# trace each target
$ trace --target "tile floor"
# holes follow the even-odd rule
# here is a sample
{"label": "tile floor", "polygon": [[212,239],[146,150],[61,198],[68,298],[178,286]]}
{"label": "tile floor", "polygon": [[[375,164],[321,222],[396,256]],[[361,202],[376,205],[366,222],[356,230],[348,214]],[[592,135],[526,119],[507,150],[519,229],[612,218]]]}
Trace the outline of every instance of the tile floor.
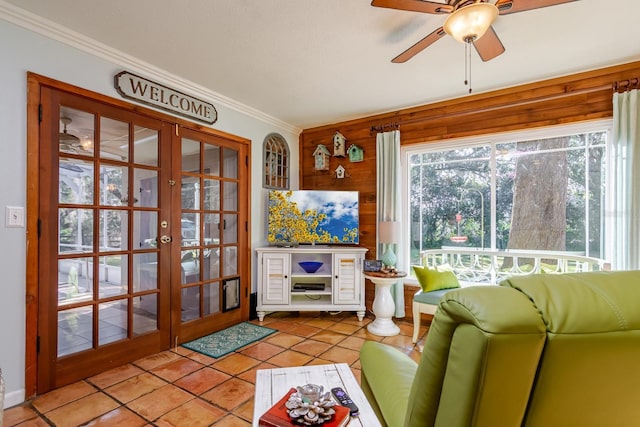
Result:
{"label": "tile floor", "polygon": [[279,331],[217,360],[181,347],[162,352],[50,392],[22,405],[5,410],[3,427],[24,426],[113,426],[124,427],[147,426],[198,426],[233,427],[252,426],[255,373],[257,369],[331,363],[348,363],[356,377],[360,380],[359,348],[367,340],[381,341],[399,348],[415,360],[420,359],[420,351],[427,328],[424,324],[417,347],[411,343],[412,325],[407,319],[397,321],[402,333],[393,337],[380,337],[368,333],[365,326],[373,320],[369,315],[360,323],[354,313],[274,313],[265,317],[264,322],[252,321]]}

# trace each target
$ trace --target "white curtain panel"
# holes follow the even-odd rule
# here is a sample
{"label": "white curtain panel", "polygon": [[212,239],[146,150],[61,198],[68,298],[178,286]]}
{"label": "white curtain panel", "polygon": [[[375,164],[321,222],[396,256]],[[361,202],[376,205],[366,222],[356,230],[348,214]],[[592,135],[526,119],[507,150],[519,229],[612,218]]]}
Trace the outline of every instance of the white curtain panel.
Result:
{"label": "white curtain panel", "polygon": [[[401,221],[402,215],[400,145],[400,130],[378,133],[376,138],[377,150],[376,154],[377,164],[377,224],[384,221]],[[404,285],[400,282],[392,286],[391,291],[395,304],[395,317],[401,318],[405,317],[404,302]],[[402,253],[403,243],[402,235],[397,238],[399,244],[392,244],[392,248],[399,260],[403,258]],[[377,251],[379,259],[387,248],[382,244],[378,243]]]}
{"label": "white curtain panel", "polygon": [[640,110],[638,106],[639,90],[631,90],[621,93],[613,93],[613,137],[611,163],[611,170],[613,181],[611,199],[611,233],[607,234],[611,244],[609,256],[613,269],[618,270],[640,269]]}

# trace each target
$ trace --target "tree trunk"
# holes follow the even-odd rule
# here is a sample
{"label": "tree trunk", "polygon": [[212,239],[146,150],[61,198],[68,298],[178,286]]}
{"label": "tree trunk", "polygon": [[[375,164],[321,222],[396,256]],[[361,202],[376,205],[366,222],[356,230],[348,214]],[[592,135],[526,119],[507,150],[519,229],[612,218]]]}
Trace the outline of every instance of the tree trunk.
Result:
{"label": "tree trunk", "polygon": [[[540,250],[563,251],[566,247],[566,210],[568,171],[566,151],[535,153],[540,150],[546,150],[567,147],[568,137],[557,138],[534,141],[521,142],[517,144],[518,152],[524,153],[517,159],[514,186],[511,224],[507,249]],[[512,260],[505,260],[503,267],[512,265]],[[523,265],[523,260],[519,259],[519,264]]]}

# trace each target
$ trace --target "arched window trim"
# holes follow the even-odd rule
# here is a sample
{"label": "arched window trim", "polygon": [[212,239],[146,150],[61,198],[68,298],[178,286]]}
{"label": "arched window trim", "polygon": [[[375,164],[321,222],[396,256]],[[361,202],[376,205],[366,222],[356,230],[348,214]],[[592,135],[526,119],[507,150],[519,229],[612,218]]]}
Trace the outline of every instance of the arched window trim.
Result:
{"label": "arched window trim", "polygon": [[276,133],[270,133],[265,139],[263,143],[263,187],[271,189],[280,189],[285,190],[289,189],[290,183],[290,163],[289,148],[285,138]]}

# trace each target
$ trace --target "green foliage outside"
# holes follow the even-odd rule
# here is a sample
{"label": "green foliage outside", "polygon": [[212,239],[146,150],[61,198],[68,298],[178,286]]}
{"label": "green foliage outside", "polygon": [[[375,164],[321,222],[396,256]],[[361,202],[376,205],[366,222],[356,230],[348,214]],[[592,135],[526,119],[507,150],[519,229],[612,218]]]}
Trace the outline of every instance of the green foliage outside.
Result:
{"label": "green foliage outside", "polygon": [[[523,155],[536,156],[538,152],[530,153],[519,151],[518,141],[501,144],[467,147],[438,151],[430,151],[411,155],[409,161],[409,203],[411,223],[410,237],[411,263],[418,263],[420,250],[457,247],[494,248],[500,250],[508,248],[510,229],[518,224],[512,224],[513,199],[516,168],[518,158]],[[566,155],[568,170],[566,217],[566,251],[601,257],[603,244],[602,237],[603,224],[605,161],[605,131],[567,136]],[[464,236],[468,239],[463,242],[454,242],[451,237]],[[491,215],[492,197],[495,197],[495,217]],[[491,240],[493,226],[495,231],[495,241]],[[496,164],[493,178],[491,164]],[[544,175],[535,179],[544,180]],[[493,179],[495,192],[491,187]]]}

